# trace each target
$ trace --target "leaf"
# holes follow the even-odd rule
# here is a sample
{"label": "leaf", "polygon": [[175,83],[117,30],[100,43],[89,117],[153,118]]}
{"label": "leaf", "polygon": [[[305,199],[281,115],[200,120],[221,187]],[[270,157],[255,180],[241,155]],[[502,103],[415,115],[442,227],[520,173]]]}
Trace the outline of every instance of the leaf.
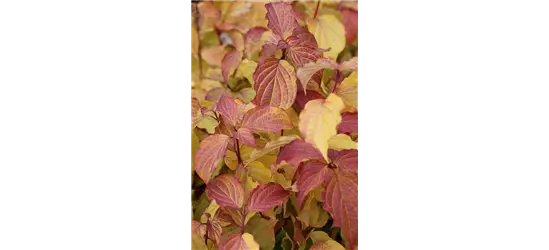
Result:
{"label": "leaf", "polygon": [[329,240],[327,241],[319,241],[314,243],[309,250],[345,250],[345,249],[342,245],[337,242],[333,240]]}
{"label": "leaf", "polygon": [[358,113],[342,113],[342,119],[337,128],[339,133],[358,133]]}
{"label": "leaf", "polygon": [[244,115],[241,126],[243,128],[247,128],[254,132],[263,131],[279,132],[283,129],[291,129],[292,125],[291,121],[287,113],[283,110],[279,108],[267,106],[259,106],[248,111]]}
{"label": "leaf", "polygon": [[198,175],[205,183],[209,182],[211,175],[215,171],[217,162],[218,160],[222,159],[226,151],[230,137],[226,135],[218,134],[207,136],[201,143],[195,155],[195,170]]}
{"label": "leaf", "polygon": [[192,220],[191,233],[192,231],[192,249],[202,250],[206,250],[208,249],[205,243],[204,236],[206,232],[205,233],[205,228],[201,223],[194,220]]}
{"label": "leaf", "polygon": [[244,49],[247,59],[253,60],[257,59],[257,54],[261,48],[262,44],[261,39],[261,35],[268,30],[267,28],[263,27],[253,27],[244,35],[245,51]]}
{"label": "leaf", "polygon": [[265,167],[266,166],[262,163],[258,161],[252,161],[254,162],[250,162],[247,166],[249,172],[249,176],[255,181],[262,183],[267,183],[271,181],[271,172],[269,168]]}
{"label": "leaf", "polygon": [[308,23],[309,31],[313,34],[317,41],[320,48],[330,48],[330,51],[324,52],[324,56],[334,59],[336,59],[339,53],[344,49],[346,40],[345,37],[345,29],[342,23],[333,15],[327,14],[319,16],[315,19],[309,21]]}
{"label": "leaf", "polygon": [[274,249],[275,243],[274,226],[277,220],[268,220],[264,219],[259,216],[254,216],[256,217],[251,218],[247,224],[246,223],[245,231],[253,235],[255,240],[260,244],[260,249]]}
{"label": "leaf", "polygon": [[257,63],[253,61],[249,61],[248,59],[244,59],[239,66],[235,74],[237,78],[238,77],[243,77],[247,79],[253,87],[254,84],[253,78],[252,76],[257,67]]}
{"label": "leaf", "polygon": [[306,89],[307,85],[313,76],[314,75],[319,71],[323,69],[336,69],[338,66],[338,64],[332,60],[324,58],[320,58],[315,62],[310,62],[306,64],[299,68],[298,69],[296,73],[298,78],[301,83],[305,93],[306,93]]}
{"label": "leaf", "polygon": [[343,150],[339,151],[331,150],[329,152],[329,157],[336,166],[346,171],[354,173],[358,173],[358,150],[350,149],[352,150]]}
{"label": "leaf", "polygon": [[358,149],[358,143],[354,142],[348,135],[344,134],[337,134],[332,137],[328,140],[330,150],[331,149],[337,150],[354,149]]}
{"label": "leaf", "polygon": [[[201,216],[200,220],[202,223],[206,223],[208,220],[208,218],[210,218],[215,215],[217,211],[220,207],[215,201],[216,200],[212,200],[209,205],[206,209]],[[206,215],[208,214],[209,216]]]}
{"label": "leaf", "polygon": [[298,201],[299,207],[302,207],[303,202],[307,198],[307,194],[314,189],[318,187],[324,182],[326,173],[326,164],[318,162],[308,162],[302,166],[302,169],[299,178],[297,182],[298,194]]}
{"label": "leaf", "polygon": [[245,160],[244,163],[247,164],[281,147],[297,139],[298,139],[298,137],[294,135],[290,136],[282,136],[275,140],[269,142],[261,149],[254,149],[251,153],[248,159]]}
{"label": "leaf", "polygon": [[304,142],[306,141],[299,139],[301,140],[295,140],[283,147],[278,155],[277,164],[285,161],[290,164],[297,165],[303,161],[310,160],[322,160],[323,162],[324,158],[318,149],[313,147],[310,143]]}
{"label": "leaf", "polygon": [[345,171],[335,171],[330,177],[326,185],[326,189],[323,193],[324,199],[324,209],[329,212],[334,220],[333,226],[341,228],[343,234],[349,243],[348,247],[352,249],[357,244],[358,232],[358,179],[356,175]]}
{"label": "leaf", "polygon": [[219,244],[220,238],[221,240],[222,227],[219,221],[217,220],[209,220],[207,223],[207,232],[208,238],[214,242],[215,244]]}
{"label": "leaf", "polygon": [[304,202],[303,208],[299,212],[296,218],[301,221],[307,226],[314,227],[318,227],[316,228],[323,227],[327,223],[330,217],[328,213],[321,208],[322,205],[312,196],[308,196],[310,197]]}
{"label": "leaf", "polygon": [[225,95],[224,94],[216,104],[215,103],[214,109],[218,112],[223,116],[224,120],[230,122],[230,124],[234,126],[237,124],[238,120],[238,115],[239,111],[238,106],[234,99]]}
{"label": "leaf", "polygon": [[286,56],[292,64],[296,66],[301,67],[308,63],[312,62],[316,62],[320,55],[316,41],[313,35],[308,32],[309,31],[304,30],[303,32],[294,32],[294,34],[287,39],[287,43],[289,47],[286,50]]}
{"label": "leaf", "polygon": [[322,231],[313,231],[315,232],[311,232],[308,237],[315,243],[320,241],[321,242],[331,240],[333,240],[326,232]]}
{"label": "leaf", "polygon": [[268,27],[276,34],[285,39],[289,36],[298,25],[293,12],[292,6],[287,3],[278,2],[274,3],[270,3],[265,5],[267,12],[266,18],[268,21]]}
{"label": "leaf", "polygon": [[253,236],[252,235],[248,233],[243,233],[245,234],[234,234],[229,236],[225,241],[221,242],[220,246],[219,247],[220,250],[258,250],[260,249],[259,244],[255,241]]}
{"label": "leaf", "polygon": [[285,190],[282,186],[276,183],[270,183],[266,184],[261,184],[252,191],[249,198],[247,203],[247,207],[248,211],[254,211],[263,212],[275,206],[279,206],[289,197],[289,192]]}
{"label": "leaf", "polygon": [[[337,88],[336,90],[336,94],[341,97],[344,102],[348,105],[354,107],[352,108],[358,109],[358,87],[356,86],[356,82],[354,86],[353,85],[352,79],[347,81],[344,81],[350,78],[346,78]],[[354,75],[355,79],[356,80],[356,72],[353,72],[350,77]]]}
{"label": "leaf", "polygon": [[347,72],[354,71],[358,70],[358,57],[354,57],[350,59],[341,63],[338,68],[339,68],[340,71]]}
{"label": "leaf", "polygon": [[347,44],[352,44],[357,37],[358,33],[358,11],[346,8],[342,8],[341,10],[342,16],[342,22],[345,28],[345,30],[346,40]]}
{"label": "leaf", "polygon": [[244,189],[236,177],[232,175],[228,174],[222,174],[210,182],[207,186],[206,190],[208,194],[208,198],[216,201],[216,203],[223,207],[232,208],[241,208],[243,204],[244,196]]}
{"label": "leaf", "polygon": [[218,123],[215,119],[208,115],[207,115],[200,119],[199,119],[196,125],[196,127],[203,129],[204,129],[210,134],[214,134],[215,130],[218,125]]}
{"label": "leaf", "polygon": [[223,58],[225,53],[225,50],[223,45],[213,45],[215,46],[211,46],[204,48],[202,48],[201,52],[201,56],[203,60],[207,62],[209,65],[221,67]]}
{"label": "leaf", "polygon": [[253,75],[254,85],[254,89],[256,92],[256,96],[252,102],[257,105],[268,105],[285,109],[289,108],[293,103],[295,99],[297,91],[296,77],[293,66],[286,61],[272,58],[271,57],[258,65]]}
{"label": "leaf", "polygon": [[201,107],[199,103],[198,99],[194,98],[190,99],[192,100],[191,118],[192,128],[196,127],[196,125],[198,122],[202,117]]}
{"label": "leaf", "polygon": [[233,134],[234,138],[239,140],[240,142],[244,143],[253,147],[257,146],[256,145],[255,139],[250,129],[246,128],[239,128],[238,131]]}
{"label": "leaf", "polygon": [[300,119],[299,130],[304,137],[306,142],[310,143],[318,149],[324,157],[325,160],[328,161],[327,153],[328,147],[328,140],[337,133],[336,127],[341,120],[340,112],[344,106],[341,98],[334,94],[330,94],[326,100],[312,100],[307,103],[300,115]]}
{"label": "leaf", "polygon": [[305,94],[305,92],[301,91],[297,93],[295,103],[296,110],[299,112],[304,108],[305,104],[311,100],[320,99],[325,99],[325,97],[319,93],[315,91],[310,91]]}
{"label": "leaf", "polygon": [[238,50],[234,49],[226,53],[222,60],[221,65],[222,73],[225,83],[228,84],[228,77],[234,73],[234,72],[238,67],[242,60],[242,56],[244,54]]}

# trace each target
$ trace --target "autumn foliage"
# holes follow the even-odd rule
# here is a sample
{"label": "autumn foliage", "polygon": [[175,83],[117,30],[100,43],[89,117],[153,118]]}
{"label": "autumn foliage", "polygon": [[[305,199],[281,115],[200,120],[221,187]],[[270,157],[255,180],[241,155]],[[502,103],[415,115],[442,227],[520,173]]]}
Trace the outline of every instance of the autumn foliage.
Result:
{"label": "autumn foliage", "polygon": [[285,1],[281,2],[213,1],[192,2],[192,170],[193,180],[192,249],[301,249],[356,249],[358,245],[358,118],[357,78],[358,58],[357,38],[358,14],[357,2],[343,1]]}

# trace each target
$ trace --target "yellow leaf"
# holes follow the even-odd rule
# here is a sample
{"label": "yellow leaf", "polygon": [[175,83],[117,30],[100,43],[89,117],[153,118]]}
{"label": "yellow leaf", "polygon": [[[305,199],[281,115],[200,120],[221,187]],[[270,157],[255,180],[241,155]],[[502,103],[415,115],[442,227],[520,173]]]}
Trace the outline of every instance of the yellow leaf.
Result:
{"label": "yellow leaf", "polygon": [[210,116],[204,116],[199,122],[198,120],[197,127],[200,128],[204,129],[210,134],[214,134],[216,128],[218,124],[216,120]]}
{"label": "yellow leaf", "polygon": [[[192,129],[191,138],[192,136],[191,147],[191,166],[194,166],[194,157],[196,150],[197,150],[200,143],[200,141],[197,135],[196,134],[194,129]],[[191,167],[193,170],[194,173],[194,168]]]}
{"label": "yellow leaf", "polygon": [[329,148],[331,149],[340,150],[353,149],[357,149],[358,151],[358,143],[353,141],[349,136],[350,135],[342,134],[337,134],[330,138],[329,143]]}
{"label": "yellow leaf", "polygon": [[254,73],[257,66],[257,63],[253,61],[247,60],[249,59],[243,59],[236,72],[235,76],[240,78],[245,77],[249,81],[253,88],[253,83],[254,85],[252,74]]}
{"label": "yellow leaf", "polygon": [[194,22],[193,22],[191,30],[191,40],[192,50],[192,54],[196,54],[198,53],[199,41],[198,34],[195,27]]}
{"label": "yellow leaf", "polygon": [[211,218],[212,217],[214,216],[216,212],[220,207],[216,202],[217,201],[213,200],[212,201],[209,205],[204,212],[201,217],[201,221],[202,223],[206,223],[208,219],[208,217],[204,214],[206,213],[210,214]]}
{"label": "yellow leaf", "polygon": [[317,200],[311,195],[305,202],[302,209],[299,212],[297,218],[298,219],[303,222],[308,226],[315,227],[320,227],[324,226],[327,222],[329,218],[328,213],[322,209],[321,210],[321,205],[319,205]]}
{"label": "yellow leaf", "polygon": [[341,116],[340,112],[344,108],[344,104],[340,97],[334,94],[330,94],[325,100],[319,99],[309,101],[305,106],[299,117],[300,118],[299,127],[300,132],[304,136],[306,141],[310,143],[318,149],[324,157],[326,161],[329,161],[327,154],[329,144],[328,142],[330,138],[337,134],[336,128],[341,120]]}
{"label": "yellow leaf", "polygon": [[329,241],[318,242],[314,243],[311,247],[310,250],[345,250],[345,249],[342,245],[337,242],[333,240],[327,240]]}
{"label": "yellow leaf", "polygon": [[247,167],[249,172],[250,177],[255,181],[263,183],[266,183],[271,181],[271,170],[268,168],[262,163],[258,161],[254,161],[250,163],[249,163]]}
{"label": "yellow leaf", "polygon": [[323,241],[327,241],[332,240],[326,232],[320,231],[313,231],[315,232],[311,232],[308,237],[314,242],[312,243],[314,243],[318,241],[322,242]]}
{"label": "yellow leaf", "polygon": [[282,136],[276,140],[271,141],[267,143],[263,149],[255,149],[251,152],[250,157],[246,160],[244,161],[246,165],[260,157],[280,148],[280,147],[285,145],[298,138],[297,136],[293,135],[289,136]]}
{"label": "yellow leaf", "polygon": [[344,80],[337,88],[336,90],[336,94],[341,97],[344,102],[348,105],[356,109],[358,109],[358,100],[357,73],[353,72],[350,76],[345,79]]}
{"label": "yellow leaf", "polygon": [[319,16],[315,19],[310,20],[308,24],[309,30],[314,36],[318,43],[319,47],[324,49],[331,48],[330,51],[324,52],[324,56],[334,59],[336,59],[338,55],[345,47],[346,38],[345,37],[345,29],[342,23],[333,15],[327,14]]}
{"label": "yellow leaf", "polygon": [[252,235],[248,233],[244,233],[242,236],[242,238],[244,242],[247,247],[247,249],[252,250],[259,250],[259,244],[255,241],[253,236]]}

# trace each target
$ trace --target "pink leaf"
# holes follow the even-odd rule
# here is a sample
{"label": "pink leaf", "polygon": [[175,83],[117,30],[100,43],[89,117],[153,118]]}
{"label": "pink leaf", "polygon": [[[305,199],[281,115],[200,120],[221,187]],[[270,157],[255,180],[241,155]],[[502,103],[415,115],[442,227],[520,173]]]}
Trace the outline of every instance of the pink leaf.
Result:
{"label": "pink leaf", "polygon": [[297,93],[296,98],[295,105],[296,103],[296,111],[300,112],[304,107],[307,102],[311,100],[320,99],[325,99],[325,97],[321,95],[321,94],[315,91],[310,91],[306,93],[302,91],[301,91]]}
{"label": "pink leaf", "polygon": [[306,63],[315,62],[320,56],[317,43],[313,35],[304,29],[303,31],[299,32],[294,32],[294,34],[287,39],[287,43],[289,47],[286,50],[286,56],[294,66],[303,67]]}
{"label": "pink leaf", "polygon": [[347,44],[352,44],[357,37],[358,33],[358,12],[354,10],[347,8],[343,8],[341,9],[342,17],[342,22],[345,28],[346,38]]}
{"label": "pink leaf", "polygon": [[295,17],[293,11],[292,6],[287,3],[277,2],[275,3],[270,3],[265,5],[267,12],[266,18],[268,21],[268,27],[276,34],[285,39],[289,36],[298,25]]}
{"label": "pink leaf", "polygon": [[343,150],[339,151],[331,150],[328,153],[329,157],[332,161],[332,163],[336,165],[339,168],[345,171],[351,172],[357,174],[358,172],[358,150],[354,149],[349,149],[351,150]]}
{"label": "pink leaf", "polygon": [[240,142],[251,146],[254,147],[256,146],[255,138],[254,137],[251,130],[247,128],[241,128],[236,132],[233,134],[234,138],[239,140]]}
{"label": "pink leaf", "polygon": [[358,179],[355,174],[344,171],[336,171],[330,175],[330,176],[323,193],[324,203],[324,209],[329,212],[334,220],[334,227],[340,227],[344,236],[349,242],[349,246],[352,250],[357,243],[358,233]]}
{"label": "pink leaf", "polygon": [[209,136],[202,141],[199,146],[195,154],[195,170],[199,177],[206,183],[208,183],[212,174],[216,168],[216,164],[219,159],[223,158],[227,148],[230,138],[229,136],[221,134],[215,134]]}
{"label": "pink leaf", "polygon": [[242,59],[242,52],[238,50],[234,49],[225,54],[224,58],[222,59],[221,66],[222,73],[225,83],[228,84],[228,80],[229,76],[233,74],[240,64]]}
{"label": "pink leaf", "polygon": [[242,186],[236,177],[232,175],[228,174],[222,174],[214,179],[208,184],[206,188],[209,200],[214,199],[220,206],[230,208],[241,208],[243,204],[244,196],[244,190]]}
{"label": "pink leaf", "polygon": [[278,108],[267,106],[261,106],[251,109],[244,115],[243,120],[241,126],[243,128],[247,128],[254,132],[259,131],[263,131],[280,132],[281,129],[291,129],[293,126],[289,117],[287,113],[283,110]]}
{"label": "pink leaf", "polygon": [[347,113],[342,113],[342,119],[337,128],[339,133],[349,133],[358,132],[358,113],[354,113],[346,112]]}
{"label": "pink leaf", "polygon": [[275,206],[279,206],[287,199],[289,195],[289,191],[285,190],[280,184],[276,183],[268,183],[266,184],[259,184],[256,188],[252,190],[248,199],[247,206],[248,211],[256,211],[263,212]]}
{"label": "pink leaf", "polygon": [[316,160],[324,162],[324,159],[322,155],[319,150],[314,147],[309,143],[308,143],[303,140],[299,139],[293,141],[289,144],[281,148],[280,152],[277,159],[277,164],[283,161],[285,161],[290,164],[297,165],[303,161],[310,160]]}
{"label": "pink leaf", "polygon": [[326,164],[318,162],[309,162],[301,167],[301,172],[297,182],[297,187],[299,192],[298,195],[298,202],[300,208],[306,199],[308,193],[314,189],[318,187],[324,182],[326,173]]}
{"label": "pink leaf", "polygon": [[226,121],[230,122],[233,126],[237,124],[238,120],[238,115],[239,111],[238,109],[238,105],[234,100],[234,99],[225,95],[223,95],[220,99],[215,105],[215,110],[221,114]]}
{"label": "pink leaf", "polygon": [[257,66],[256,70],[253,75],[254,85],[254,90],[256,91],[256,95],[252,102],[257,105],[267,105],[284,109],[288,109],[293,103],[295,99],[297,91],[297,87],[296,78],[293,66],[286,61],[272,58],[268,58]]}

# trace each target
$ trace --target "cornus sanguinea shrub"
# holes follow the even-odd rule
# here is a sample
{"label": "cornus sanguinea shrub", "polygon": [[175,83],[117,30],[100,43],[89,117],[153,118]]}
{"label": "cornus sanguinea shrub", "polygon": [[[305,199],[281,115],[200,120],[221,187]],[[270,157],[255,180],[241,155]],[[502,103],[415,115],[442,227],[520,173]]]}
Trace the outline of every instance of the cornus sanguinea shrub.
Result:
{"label": "cornus sanguinea shrub", "polygon": [[272,2],[223,1],[219,2],[201,1],[192,3],[192,166],[193,184],[192,249],[301,249],[356,249],[358,245],[358,174],[357,27],[357,2],[341,1],[294,1]]}

